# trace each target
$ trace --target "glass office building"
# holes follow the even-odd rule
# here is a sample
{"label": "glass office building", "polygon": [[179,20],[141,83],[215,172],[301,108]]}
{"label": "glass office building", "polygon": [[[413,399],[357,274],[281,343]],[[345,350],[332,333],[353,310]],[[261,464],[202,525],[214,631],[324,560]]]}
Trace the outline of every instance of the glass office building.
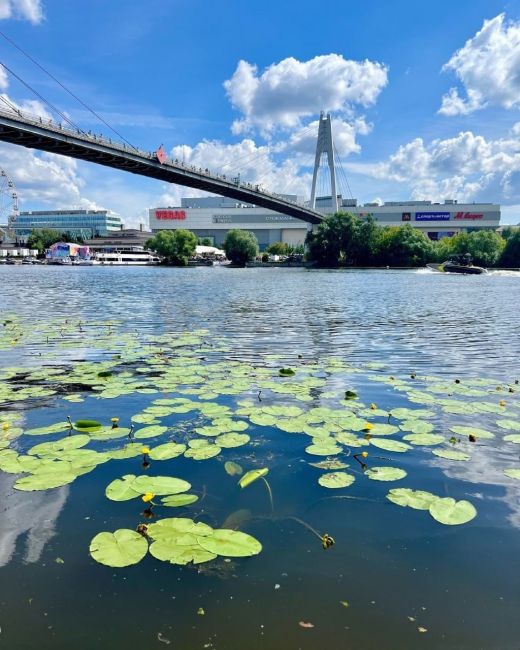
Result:
{"label": "glass office building", "polygon": [[11,226],[18,241],[26,240],[34,229],[48,228],[87,239],[98,236],[106,236],[113,232],[118,231],[122,228],[121,217],[105,210],[53,210],[51,211],[29,211],[21,212]]}

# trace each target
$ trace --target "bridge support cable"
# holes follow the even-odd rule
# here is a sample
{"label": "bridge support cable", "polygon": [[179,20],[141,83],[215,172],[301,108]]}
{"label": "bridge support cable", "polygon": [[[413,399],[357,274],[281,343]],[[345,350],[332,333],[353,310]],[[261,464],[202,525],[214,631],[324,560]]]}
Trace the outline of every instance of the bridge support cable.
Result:
{"label": "bridge support cable", "polygon": [[76,95],[42,65],[23,49],[19,46],[9,37],[5,33],[0,30],[0,35],[15,48],[19,51],[48,76],[54,81],[66,92],[93,115],[120,139],[136,151],[138,151],[137,147],[136,147],[127,140],[116,130],[101,116]]}

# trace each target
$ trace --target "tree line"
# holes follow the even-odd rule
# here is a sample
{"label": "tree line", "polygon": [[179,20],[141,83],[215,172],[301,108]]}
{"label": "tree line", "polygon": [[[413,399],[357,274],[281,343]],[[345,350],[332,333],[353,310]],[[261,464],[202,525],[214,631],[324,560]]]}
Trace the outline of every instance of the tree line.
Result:
{"label": "tree line", "polygon": [[455,254],[470,253],[474,264],[485,267],[498,266],[508,268],[520,268],[520,229],[505,228],[501,234],[493,231],[480,230],[469,233],[459,233],[451,237],[445,237],[435,242],[430,240],[424,233],[408,224],[394,227],[381,227],[371,218],[362,221],[351,214],[339,212],[322,221],[313,232],[308,233],[306,240],[308,260],[322,266],[423,266],[428,263],[445,261]]}

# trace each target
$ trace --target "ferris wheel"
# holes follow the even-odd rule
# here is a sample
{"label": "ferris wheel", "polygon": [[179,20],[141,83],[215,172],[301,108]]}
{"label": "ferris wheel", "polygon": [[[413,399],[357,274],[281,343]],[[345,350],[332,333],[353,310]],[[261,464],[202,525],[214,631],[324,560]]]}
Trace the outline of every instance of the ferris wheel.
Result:
{"label": "ferris wheel", "polygon": [[14,183],[6,171],[0,168],[0,226],[3,224],[10,226],[15,222],[18,215],[18,197]]}

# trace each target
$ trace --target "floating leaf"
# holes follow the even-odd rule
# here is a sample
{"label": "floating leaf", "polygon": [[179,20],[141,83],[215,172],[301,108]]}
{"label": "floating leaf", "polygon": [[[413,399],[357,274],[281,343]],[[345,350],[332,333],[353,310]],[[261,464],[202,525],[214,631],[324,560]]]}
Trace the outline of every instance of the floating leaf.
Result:
{"label": "floating leaf", "polygon": [[209,552],[201,547],[196,540],[191,544],[187,543],[183,544],[179,543],[178,538],[171,538],[169,539],[163,539],[153,542],[150,547],[150,554],[157,559],[179,565],[185,565],[189,563],[198,564],[216,559],[217,554]]}
{"label": "floating leaf", "polygon": [[155,437],[161,435],[167,431],[168,427],[156,425],[153,425],[140,429],[134,433],[134,439],[143,439]]}
{"label": "floating leaf", "polygon": [[158,495],[170,495],[185,492],[191,488],[191,484],[185,480],[173,477],[163,476],[150,476],[142,475],[135,478],[132,483],[132,489],[140,494],[144,494],[148,492]]}
{"label": "floating leaf", "polygon": [[198,496],[193,494],[177,494],[168,496],[161,499],[161,503],[166,506],[171,507],[177,507],[189,505],[196,502],[198,500]]}
{"label": "floating leaf", "polygon": [[81,432],[94,432],[102,427],[101,423],[97,421],[93,420],[78,420],[73,424],[74,429]]}
{"label": "floating leaf", "polygon": [[172,459],[181,455],[186,451],[186,445],[179,443],[169,442],[155,447],[150,450],[149,457],[153,460],[167,460]]}
{"label": "floating leaf", "polygon": [[243,475],[239,481],[238,484],[241,488],[245,488],[253,482],[262,477],[268,474],[268,468],[262,468],[260,469],[250,470]]}
{"label": "floating leaf", "polygon": [[191,458],[195,460],[203,460],[211,458],[217,456],[221,451],[221,447],[214,445],[207,444],[209,445],[199,448],[192,448],[187,450],[183,455],[187,458]]}
{"label": "floating leaf", "polygon": [[439,434],[421,433],[414,433],[403,436],[403,440],[405,440],[415,445],[420,445],[431,446],[440,444],[445,441],[445,437]]}
{"label": "floating leaf", "polygon": [[232,557],[245,557],[257,555],[262,549],[261,543],[253,537],[243,532],[226,529],[216,529],[212,535],[198,538],[200,546],[211,553]]}
{"label": "floating leaf", "polygon": [[333,472],[324,474],[318,479],[318,483],[324,487],[329,488],[342,488],[350,486],[355,480],[354,476],[345,472]]}
{"label": "floating leaf", "polygon": [[112,567],[123,567],[132,565],[138,563],[146,555],[148,548],[148,544],[145,538],[136,532],[128,529],[118,529],[114,533],[108,532],[102,532],[97,534],[91,541],[89,550],[93,559],[102,564]]}
{"label": "floating leaf", "polygon": [[295,371],[290,368],[281,368],[279,371],[279,375],[283,377],[292,376],[296,375],[295,374]]}
{"label": "floating leaf", "polygon": [[520,480],[520,469],[510,468],[503,470],[504,474],[510,478],[518,480]]}
{"label": "floating leaf", "polygon": [[313,444],[306,447],[305,451],[311,455],[328,456],[335,455],[341,452],[342,448],[336,445],[334,439],[330,438],[331,443],[325,444],[320,440],[320,444]]}
{"label": "floating leaf", "polygon": [[429,510],[431,504],[440,497],[425,491],[409,489],[410,488],[394,488],[389,491],[386,498],[388,499],[397,505],[404,507],[409,507],[420,510]]}
{"label": "floating leaf", "polygon": [[401,452],[405,452],[413,447],[403,442],[390,439],[370,438],[370,444],[381,449],[388,451]]}
{"label": "floating leaf", "polygon": [[439,498],[430,505],[429,511],[432,517],[441,523],[447,525],[457,525],[466,523],[470,521],[476,516],[477,512],[475,508],[470,502],[465,500],[457,501],[450,497],[445,498]]}
{"label": "floating leaf", "polygon": [[392,481],[399,480],[406,477],[407,473],[403,469],[391,467],[372,467],[365,472],[365,475],[369,478],[373,480],[386,481]]}
{"label": "floating leaf", "polygon": [[226,471],[228,475],[232,476],[236,475],[240,475],[244,472],[243,471],[242,467],[238,464],[232,461],[228,461],[224,463],[225,472]]}
{"label": "floating leaf", "polygon": [[148,490],[140,491],[133,488],[133,483],[136,477],[134,474],[124,475],[121,479],[116,479],[113,481],[106,487],[105,494],[108,499],[115,501],[126,501],[137,497],[141,494],[143,494]]}
{"label": "floating leaf", "polygon": [[495,438],[494,434],[484,429],[474,427],[466,426],[454,426],[449,429],[456,434],[468,436],[473,434],[476,438],[487,439]]}
{"label": "floating leaf", "polygon": [[59,433],[64,432],[70,429],[70,425],[68,421],[63,421],[51,425],[34,428],[23,431],[25,435],[45,435],[53,433]]}
{"label": "floating leaf", "polygon": [[223,448],[233,448],[245,445],[250,441],[250,436],[244,433],[240,433],[230,432],[218,436],[215,440],[215,444],[216,444]]}
{"label": "floating leaf", "polygon": [[348,464],[338,460],[334,459],[329,459],[331,460],[326,460],[318,462],[312,463],[307,463],[312,466],[320,469],[337,470],[347,468]]}
{"label": "floating leaf", "polygon": [[437,456],[443,458],[456,461],[467,461],[471,458],[469,455],[463,452],[458,451],[449,449],[434,449],[431,453]]}
{"label": "floating leaf", "polygon": [[497,425],[502,428],[516,431],[520,431],[520,421],[504,419],[497,421]]}
{"label": "floating leaf", "polygon": [[509,434],[503,437],[504,441],[512,442],[518,444],[520,444],[520,434]]}

